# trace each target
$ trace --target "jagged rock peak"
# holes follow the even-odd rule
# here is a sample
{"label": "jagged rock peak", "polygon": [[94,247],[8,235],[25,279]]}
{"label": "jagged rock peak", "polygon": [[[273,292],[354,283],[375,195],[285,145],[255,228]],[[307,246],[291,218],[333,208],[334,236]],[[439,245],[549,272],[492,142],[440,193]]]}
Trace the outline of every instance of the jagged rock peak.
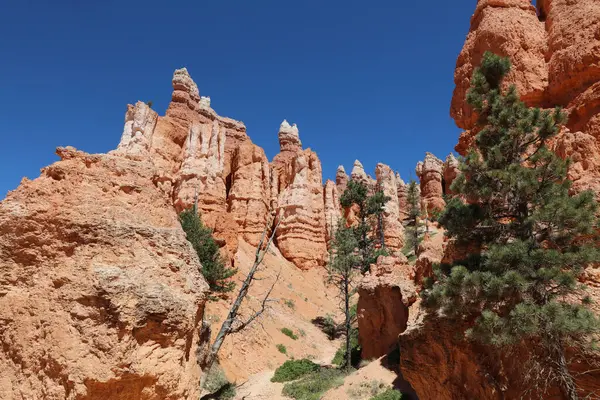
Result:
{"label": "jagged rock peak", "polygon": [[347,174],[343,165],[339,165],[337,169],[336,176],[336,183],[338,194],[342,194],[345,190],[349,179]]}
{"label": "jagged rock peak", "polygon": [[421,175],[428,172],[437,172],[442,174],[444,164],[441,160],[431,153],[426,152],[426,156],[424,160],[417,163],[416,172],[417,176],[421,179]]}
{"label": "jagged rock peak", "polygon": [[369,181],[366,173],[362,164],[359,160],[355,160],[351,174],[351,178],[354,180],[364,180],[365,182]]}
{"label": "jagged rock peak", "polygon": [[449,166],[455,167],[453,166],[458,166],[458,161],[454,155],[455,154],[450,153],[446,158],[444,163],[445,167],[451,167]]}
{"label": "jagged rock peak", "polygon": [[299,130],[296,124],[290,125],[287,120],[284,119],[280,126],[278,137],[279,137],[280,151],[296,151],[302,149],[302,144],[299,137]]}
{"label": "jagged rock peak", "polygon": [[189,95],[192,100],[199,102],[200,100],[200,96],[198,88],[196,84],[191,77],[186,68],[182,68],[180,69],[176,69],[173,76],[172,83],[174,91],[181,91],[185,92]]}

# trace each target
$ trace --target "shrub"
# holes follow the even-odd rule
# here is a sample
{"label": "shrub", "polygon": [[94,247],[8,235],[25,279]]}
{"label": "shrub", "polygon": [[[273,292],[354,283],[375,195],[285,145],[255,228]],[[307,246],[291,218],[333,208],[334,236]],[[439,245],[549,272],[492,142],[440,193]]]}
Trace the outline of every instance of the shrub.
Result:
{"label": "shrub", "polygon": [[288,328],[282,328],[281,331],[283,334],[289,337],[294,340],[297,340],[298,338],[298,336],[297,335],[293,333],[293,331]]}
{"label": "shrub", "polygon": [[371,398],[370,400],[401,400],[404,398],[403,397],[402,393],[394,389],[391,388]]}
{"label": "shrub", "polygon": [[302,359],[300,360],[288,360],[283,364],[276,370],[274,375],[271,379],[272,382],[286,382],[290,381],[295,380],[312,372],[316,372],[320,369],[319,365],[307,359]]}
{"label": "shrub", "polygon": [[285,354],[287,355],[287,351],[286,347],[282,344],[279,344],[276,346],[280,353]]}
{"label": "shrub", "polygon": [[291,299],[286,299],[283,303],[291,309],[294,310],[295,308],[295,302]]}
{"label": "shrub", "polygon": [[290,383],[285,384],[282,392],[285,396],[290,397],[296,400],[318,400],[322,398],[323,393],[333,388],[340,386],[343,382],[344,373],[340,370],[336,369],[331,369],[323,368],[318,371],[308,374],[301,379]]}

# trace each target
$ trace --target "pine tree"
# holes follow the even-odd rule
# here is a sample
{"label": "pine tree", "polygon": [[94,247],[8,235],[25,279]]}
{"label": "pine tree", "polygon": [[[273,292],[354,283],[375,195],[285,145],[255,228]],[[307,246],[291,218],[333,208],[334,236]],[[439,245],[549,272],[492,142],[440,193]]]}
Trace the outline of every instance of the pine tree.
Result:
{"label": "pine tree", "polygon": [[[547,146],[548,140],[555,136],[565,121],[565,114],[559,109],[548,111],[528,107],[521,101],[514,86],[503,92],[501,83],[511,67],[509,60],[488,52],[473,76],[467,100],[479,116],[476,146],[460,164],[461,174],[452,185],[452,190],[460,195],[450,200],[440,220],[448,235],[461,247],[472,250],[466,259],[451,266],[439,268],[436,272],[437,282],[423,292],[426,305],[438,310],[442,315],[474,322],[466,334],[473,339],[504,348],[524,341],[536,346],[531,360],[548,371],[544,379],[558,385],[567,399],[578,399],[576,386],[565,356],[565,346],[579,346],[599,329],[598,319],[588,307],[584,288],[577,280],[587,265],[600,260],[596,245],[597,205],[591,192],[569,196],[570,182],[567,178],[568,161],[561,160]],[[536,383],[543,390],[543,383]]]}
{"label": "pine tree", "polygon": [[406,246],[412,249],[416,257],[418,254],[418,249],[420,241],[419,223],[418,219],[420,215],[420,195],[417,184],[414,180],[411,180],[408,186],[407,192],[408,216],[407,242]]}
{"label": "pine tree", "polygon": [[345,320],[344,328],[345,334],[345,355],[346,359],[343,365],[347,370],[351,367],[351,333],[352,329],[351,325],[350,300],[352,293],[352,283],[356,273],[360,270],[361,261],[356,252],[358,245],[358,241],[353,228],[346,226],[345,221],[340,223],[336,231],[332,246],[333,261],[328,266],[329,278],[337,287],[343,300],[343,309]]}
{"label": "pine tree", "polygon": [[[363,182],[355,181],[350,181],[346,189],[340,198],[340,202],[343,207],[351,207],[354,203],[358,207],[358,223],[352,229],[357,240],[357,245],[361,262],[361,270],[363,274],[370,270],[370,265],[376,262],[378,256],[386,253],[383,240],[383,224],[375,223],[381,229],[378,233],[376,229],[372,229],[372,217],[377,221],[381,219],[384,209],[385,203],[390,199],[381,191],[377,191],[370,196],[368,194],[368,188]],[[375,245],[378,235],[381,242],[381,247],[378,251]]]}
{"label": "pine tree", "polygon": [[199,258],[202,268],[202,274],[209,285],[211,291],[219,293],[224,293],[231,292],[236,284],[228,279],[237,273],[237,269],[230,268],[226,266],[220,254],[219,247],[212,235],[212,231],[203,224],[194,207],[184,211],[179,215],[180,219],[181,225],[186,234],[187,240],[191,243]]}

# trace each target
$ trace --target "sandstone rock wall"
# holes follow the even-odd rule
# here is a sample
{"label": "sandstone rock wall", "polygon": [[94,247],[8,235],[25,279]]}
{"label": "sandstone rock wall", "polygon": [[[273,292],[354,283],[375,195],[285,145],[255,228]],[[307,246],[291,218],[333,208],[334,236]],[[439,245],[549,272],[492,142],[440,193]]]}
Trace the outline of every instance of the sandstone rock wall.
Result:
{"label": "sandstone rock wall", "polygon": [[386,247],[393,253],[399,252],[402,248],[404,244],[404,228],[401,222],[400,204],[399,203],[397,181],[395,172],[388,166],[380,163],[376,167],[377,186],[389,199],[384,206],[383,219],[383,223],[384,239]]}
{"label": "sandstone rock wall", "polygon": [[443,198],[443,194],[444,190],[443,185],[443,162],[430,153],[426,153],[424,161],[418,163],[416,169],[416,173],[419,178],[420,183],[421,197],[423,208],[427,210],[429,214],[442,210],[445,206],[445,202]]}
{"label": "sandstone rock wall", "polygon": [[273,205],[279,225],[276,234],[276,244],[284,256],[302,269],[307,269],[325,264],[327,250],[326,243],[326,229],[325,206],[323,192],[321,163],[316,154],[309,149],[302,150],[297,126],[290,126],[285,120],[281,125],[279,135],[281,152],[275,156],[271,164],[272,179],[271,184],[271,196]]}
{"label": "sandstone rock wall", "polygon": [[[200,273],[200,265],[180,226],[175,210],[154,181],[156,170],[151,162],[114,155],[90,155],[71,148],[59,148],[58,153],[62,160],[43,169],[40,177],[32,181],[26,180],[0,203],[0,316],[0,350],[0,398],[87,399],[163,399],[167,398],[198,399],[198,383],[201,373],[196,354],[199,344],[198,329],[208,287]],[[149,131],[130,129],[132,149],[141,149],[136,136]]]}
{"label": "sandstone rock wall", "polygon": [[[578,158],[582,152],[568,153],[568,147],[581,148],[591,145],[588,135],[598,140],[600,128],[600,3],[595,0],[537,0],[537,12],[529,0],[479,0],[471,22],[471,28],[457,62],[455,74],[455,87],[451,110],[451,115],[459,127],[465,129],[455,149],[463,155],[473,146],[475,117],[465,100],[472,72],[479,63],[484,52],[488,50],[511,58],[513,68],[506,80],[505,85],[515,84],[522,98],[528,105],[546,108],[563,107],[569,114],[568,128],[570,132],[567,138],[558,140],[558,152],[563,156]],[[575,159],[573,176],[577,190],[590,189],[600,191],[600,173],[595,167],[595,162],[581,162]],[[571,144],[565,146],[564,140]]]}

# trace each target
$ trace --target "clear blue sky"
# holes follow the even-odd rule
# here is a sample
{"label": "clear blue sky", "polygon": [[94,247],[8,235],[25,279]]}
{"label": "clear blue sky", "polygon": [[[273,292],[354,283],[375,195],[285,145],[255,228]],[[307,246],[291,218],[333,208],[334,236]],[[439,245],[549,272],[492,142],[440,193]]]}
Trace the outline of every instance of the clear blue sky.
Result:
{"label": "clear blue sky", "polygon": [[414,175],[415,164],[429,151],[443,158],[454,148],[459,132],[449,114],[456,58],[464,42],[476,1],[351,1],[224,0],[220,1],[58,1],[4,0],[0,20],[0,197],[17,186],[23,176],[36,179],[41,168],[57,160],[54,149],[67,144],[91,153],[106,152],[116,147],[121,135],[126,104],[150,99],[161,115],[170,101],[172,72],[177,68],[187,67],[203,95],[211,97],[213,108],[221,115],[244,121],[253,141],[264,148],[270,159],[278,152],[277,128],[284,118],[299,125],[302,143],[317,152],[323,164],[324,178],[333,178],[340,163],[349,171],[358,157],[372,175],[377,161],[389,164],[406,179]]}

